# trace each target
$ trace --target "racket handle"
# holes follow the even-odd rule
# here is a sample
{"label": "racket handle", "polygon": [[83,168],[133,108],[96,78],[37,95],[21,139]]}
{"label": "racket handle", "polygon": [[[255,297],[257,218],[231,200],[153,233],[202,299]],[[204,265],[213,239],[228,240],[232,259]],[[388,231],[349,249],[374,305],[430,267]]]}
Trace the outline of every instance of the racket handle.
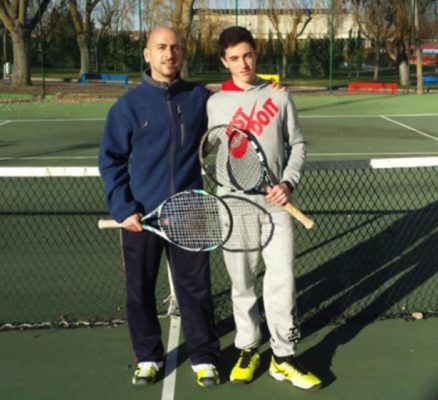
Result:
{"label": "racket handle", "polygon": [[313,228],[315,224],[314,225],[314,221],[305,215],[298,209],[290,203],[286,203],[283,207],[287,212],[304,226],[308,230]]}
{"label": "racket handle", "polygon": [[108,220],[100,219],[98,222],[98,228],[101,229],[122,228],[122,225],[113,220]]}

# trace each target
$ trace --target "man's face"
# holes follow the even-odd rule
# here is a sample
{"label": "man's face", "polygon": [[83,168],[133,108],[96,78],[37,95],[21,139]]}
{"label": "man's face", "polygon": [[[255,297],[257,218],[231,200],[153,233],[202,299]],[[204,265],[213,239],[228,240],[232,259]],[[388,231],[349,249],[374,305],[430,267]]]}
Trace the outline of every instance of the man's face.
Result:
{"label": "man's face", "polygon": [[224,65],[230,72],[234,83],[238,86],[244,89],[252,84],[256,77],[256,64],[257,58],[255,50],[249,43],[242,42],[232,47],[226,49],[224,57],[220,58]]}
{"label": "man's face", "polygon": [[144,51],[144,55],[146,62],[150,64],[152,78],[158,81],[171,82],[176,76],[184,60],[184,53],[179,38],[171,29],[161,28],[152,32],[148,40],[147,46]]}

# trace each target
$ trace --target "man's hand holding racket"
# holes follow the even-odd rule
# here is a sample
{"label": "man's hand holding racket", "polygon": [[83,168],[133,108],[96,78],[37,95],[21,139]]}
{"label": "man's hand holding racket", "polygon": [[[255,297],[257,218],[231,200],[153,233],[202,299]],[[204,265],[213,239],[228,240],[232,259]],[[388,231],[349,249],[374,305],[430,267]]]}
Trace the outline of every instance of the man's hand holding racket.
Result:
{"label": "man's hand holding racket", "polygon": [[140,232],[144,230],[143,226],[141,222],[142,215],[138,213],[137,213],[128,217],[121,223],[121,227],[129,231],[134,232]]}
{"label": "man's hand holding racket", "polygon": [[[258,251],[266,247],[272,237],[274,228],[272,218],[266,210],[249,200],[235,196],[225,196],[221,198],[201,190],[182,191],[167,199],[154,210],[145,216],[134,214],[125,219],[122,223],[104,219],[98,221],[99,229],[116,228],[123,228],[133,232],[140,232],[144,230],[154,233],[173,244],[189,251],[211,251],[221,246],[228,251],[243,252]],[[264,228],[261,237],[248,234],[261,229],[262,224]],[[234,220],[233,215],[244,216],[245,224],[243,224],[241,218]]]}

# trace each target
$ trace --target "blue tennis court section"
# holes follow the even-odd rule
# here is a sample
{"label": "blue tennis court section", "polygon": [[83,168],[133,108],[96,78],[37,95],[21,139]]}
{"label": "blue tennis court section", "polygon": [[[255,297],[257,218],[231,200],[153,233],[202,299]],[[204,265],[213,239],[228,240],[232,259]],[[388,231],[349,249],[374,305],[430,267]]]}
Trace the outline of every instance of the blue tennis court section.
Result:
{"label": "blue tennis court section", "polygon": [[[226,381],[237,355],[232,342],[234,333],[229,285],[220,250],[211,253],[213,290],[218,330],[223,350],[219,367],[223,384],[209,392],[198,388],[186,357],[175,304],[164,259],[157,286],[158,310],[161,317],[164,343],[168,351],[165,370],[155,386],[134,389],[129,382],[135,365],[124,317],[124,279],[121,267],[118,232],[112,230],[98,231],[97,220],[108,217],[97,169],[97,154],[108,104],[41,105],[13,104],[0,109],[0,308],[1,397],[12,399],[97,399],[169,399],[263,399],[268,398],[372,399],[431,400],[438,398],[437,367],[438,264],[436,254],[438,239],[438,95],[410,96],[317,96],[297,94],[293,96],[308,145],[308,161],[302,182],[294,198],[296,204],[317,223],[311,232],[296,224],[298,305],[303,328],[303,338],[299,346],[299,359],[327,384],[319,393],[309,394],[270,379],[267,372],[270,355],[268,333],[265,326],[261,365],[254,383],[237,388]],[[264,266],[260,264],[259,291],[262,283]],[[206,188],[214,192],[214,184],[206,179]]]}

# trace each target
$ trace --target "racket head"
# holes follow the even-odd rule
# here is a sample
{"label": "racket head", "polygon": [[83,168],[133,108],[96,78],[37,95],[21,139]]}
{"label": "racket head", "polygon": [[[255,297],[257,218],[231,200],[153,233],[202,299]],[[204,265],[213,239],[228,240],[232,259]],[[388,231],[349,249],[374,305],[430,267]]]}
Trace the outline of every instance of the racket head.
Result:
{"label": "racket head", "polygon": [[[156,223],[159,230],[165,237],[170,242],[180,247],[190,251],[211,251],[217,248],[227,241],[233,229],[233,220],[227,204],[218,197],[203,190],[191,190],[177,193],[161,204],[156,213]],[[146,230],[147,228],[147,216],[143,221]]]}
{"label": "racket head", "polygon": [[223,246],[223,249],[230,252],[251,252],[263,250],[269,243],[273,236],[275,227],[272,216],[267,210],[258,204],[246,198],[235,195],[226,195],[221,197],[228,207],[231,212],[233,219],[233,228],[230,236]]}
{"label": "racket head", "polygon": [[206,174],[212,178],[219,185],[225,187],[232,191],[238,191],[250,194],[266,194],[266,187],[271,185],[265,156],[261,147],[256,137],[251,133],[240,128],[230,125],[218,125],[209,129],[204,135],[201,141],[199,152],[199,157],[201,165]]}

